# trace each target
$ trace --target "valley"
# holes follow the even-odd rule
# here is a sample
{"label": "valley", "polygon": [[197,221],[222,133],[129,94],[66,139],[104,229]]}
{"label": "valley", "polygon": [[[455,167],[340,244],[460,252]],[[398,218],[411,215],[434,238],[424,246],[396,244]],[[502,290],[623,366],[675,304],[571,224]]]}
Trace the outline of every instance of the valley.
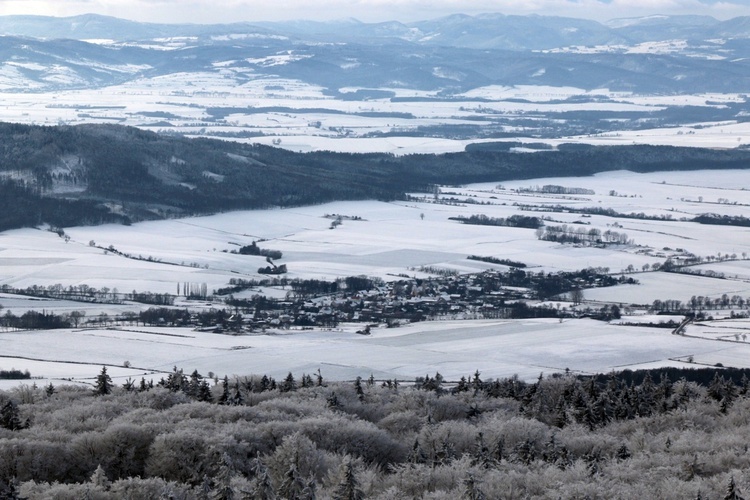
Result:
{"label": "valley", "polygon": [[[136,223],[64,228],[62,233],[39,229],[10,230],[0,234],[1,287],[4,291],[59,287],[60,291],[85,286],[88,299],[83,302],[4,293],[0,297],[3,313],[20,316],[31,309],[64,316],[83,312],[77,328],[45,331],[15,331],[6,327],[0,338],[5,343],[3,366],[26,370],[45,380],[91,381],[104,363],[116,378],[159,376],[174,366],[229,376],[261,372],[281,378],[286,372],[313,373],[319,366],[327,378],[350,379],[358,375],[405,380],[437,370],[451,381],[478,370],[490,377],[519,376],[529,381],[543,372],[591,373],[662,366],[748,366],[746,352],[747,308],[750,303],[749,227],[690,222],[704,212],[740,217],[749,201],[750,170],[653,172],[607,172],[587,177],[536,179],[441,187],[434,194],[413,193],[403,202],[353,201],[280,209],[229,212],[215,215]],[[532,275],[594,269],[617,278],[632,278],[633,284],[585,288],[577,304],[567,292],[541,300],[533,290],[498,284],[504,306],[488,308],[489,295],[478,303],[470,286],[449,297],[438,283],[458,283],[459,276],[500,276],[514,269]],[[258,317],[258,310],[243,310],[240,326],[217,330],[139,325],[139,315],[155,305],[131,300],[134,293],[169,294],[173,310],[200,313],[228,308],[229,315],[239,312],[231,301],[252,301],[261,295],[281,302]],[[336,314],[323,324],[317,322],[336,309],[337,294],[297,295],[295,281],[314,280],[331,283],[358,275],[382,284],[369,291],[341,288],[347,299],[403,310],[423,308],[422,321],[411,321],[408,314],[375,316]],[[455,219],[479,214],[498,221],[520,215],[543,218],[544,225],[626,235],[627,242],[607,244],[563,243],[541,240],[536,230],[517,227],[465,224]],[[235,253],[240,247],[252,244],[279,252],[288,272],[270,279],[256,273],[268,261],[263,257]],[[514,319],[512,302],[521,299],[532,307],[550,307],[549,319]],[[682,335],[672,334],[686,312],[713,319],[688,325]],[[615,305],[622,317],[605,321],[587,317]],[[243,280],[251,284],[221,296],[215,293]],[[445,299],[446,311],[434,317],[429,305]],[[468,256],[491,257],[523,268],[474,259]],[[188,297],[186,290],[206,289],[206,297]],[[585,208],[622,215],[587,215]],[[417,287],[408,296],[394,290]],[[672,320],[672,328],[658,327]],[[370,335],[360,334],[367,324]]]}

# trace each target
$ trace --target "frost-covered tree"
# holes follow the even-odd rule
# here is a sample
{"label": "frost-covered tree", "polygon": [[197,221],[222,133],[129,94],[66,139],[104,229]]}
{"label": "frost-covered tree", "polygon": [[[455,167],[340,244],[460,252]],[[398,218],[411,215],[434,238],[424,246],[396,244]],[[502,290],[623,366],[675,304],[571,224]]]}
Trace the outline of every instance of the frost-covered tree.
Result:
{"label": "frost-covered tree", "polygon": [[343,462],[341,468],[341,479],[334,491],[332,497],[335,500],[360,500],[364,499],[364,494],[360,488],[354,473],[354,468],[351,457],[347,456]]}
{"label": "frost-covered tree", "polygon": [[276,500],[276,493],[270,476],[267,468],[260,458],[260,454],[258,454],[254,460],[253,471],[254,478],[251,491],[249,491],[249,498],[256,500]]}
{"label": "frost-covered tree", "polygon": [[738,488],[735,482],[734,476],[731,476],[729,484],[728,484],[725,496],[722,498],[725,500],[744,500],[744,497],[741,496]]}

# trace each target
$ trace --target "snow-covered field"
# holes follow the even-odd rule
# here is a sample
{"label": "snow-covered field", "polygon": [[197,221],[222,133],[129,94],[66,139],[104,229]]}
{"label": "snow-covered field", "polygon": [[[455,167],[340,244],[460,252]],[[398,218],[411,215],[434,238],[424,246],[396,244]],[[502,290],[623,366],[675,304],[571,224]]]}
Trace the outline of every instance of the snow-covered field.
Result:
{"label": "snow-covered field", "polygon": [[[418,127],[493,125],[493,131],[532,137],[538,135],[536,129],[526,129],[529,117],[545,116],[550,119],[561,113],[573,111],[600,111],[611,113],[614,120],[622,112],[656,112],[672,106],[720,107],[729,102],[743,102],[744,96],[710,94],[650,96],[599,89],[522,85],[505,87],[494,85],[474,89],[444,101],[439,100],[437,92],[414,89],[376,89],[394,93],[396,97],[432,99],[393,102],[388,98],[361,101],[337,99],[326,94],[324,88],[301,81],[254,73],[235,61],[215,63],[214,69],[202,72],[176,73],[154,77],[138,76],[138,68],[128,68],[134,78],[123,84],[93,89],[56,91],[29,89],[18,90],[18,67],[0,65],[0,90],[3,102],[2,121],[45,125],[95,123],[114,123],[162,132],[272,144],[296,151],[330,150],[347,152],[438,153],[462,151],[468,143],[494,141],[498,139],[455,139],[411,136]],[[750,143],[750,124],[723,121],[719,123],[697,123],[682,127],[618,132],[556,139],[514,138],[505,140],[557,144],[567,142],[598,144],[660,144],[731,148]],[[226,108],[228,115],[210,115],[210,108]],[[360,88],[341,88],[341,93],[356,92]]]}
{"label": "snow-covered field", "polygon": [[[704,225],[687,222],[631,219],[522,210],[517,203],[540,207],[552,205],[611,208],[619,212],[688,218],[708,211],[741,216],[750,202],[750,171],[637,173],[611,172],[585,178],[553,178],[467,186],[459,188],[444,187],[439,204],[430,196],[410,202],[337,202],[322,205],[272,210],[234,212],[202,217],[138,223],[131,226],[113,225],[65,228],[69,242],[54,233],[33,228],[0,233],[0,283],[22,288],[35,285],[88,286],[128,292],[176,293],[178,283],[206,283],[210,291],[226,285],[230,278],[257,278],[256,269],[266,265],[264,258],[230,253],[259,239],[261,247],[283,251],[289,278],[336,278],[362,274],[390,279],[399,274],[419,275],[422,266],[469,272],[492,268],[490,264],[465,259],[470,255],[490,256],[524,262],[531,271],[575,270],[586,267],[608,267],[611,272],[638,271],[687,252],[703,257],[734,255],[739,260],[708,263],[695,269],[725,270],[726,280],[647,272],[634,275],[642,284],[586,292],[594,300],[641,303],[670,298],[684,300],[699,291],[704,294],[741,293],[748,289],[745,255],[750,254],[750,228]],[[550,216],[549,225],[564,224],[585,229],[612,230],[626,234],[635,244],[599,248],[559,244],[538,240],[533,229],[465,225],[449,218],[476,214],[505,218],[517,214]],[[590,189],[596,194],[570,196],[522,191],[547,184]],[[356,221],[345,217],[342,224],[331,230],[332,214],[362,218]],[[134,257],[129,259],[105,249],[110,247]],[[448,205],[446,198],[459,200]],[[718,198],[730,201],[718,205]]]}
{"label": "snow-covered field", "polygon": [[[591,320],[536,320],[484,321],[428,322],[393,329],[375,328],[369,337],[354,333],[356,326],[346,326],[334,331],[285,331],[267,335],[233,336],[197,332],[185,329],[132,327],[109,330],[64,330],[6,333],[0,335],[4,359],[0,357],[0,367],[27,369],[34,375],[58,383],[61,378],[74,378],[75,382],[89,383],[105,363],[113,368],[108,370],[118,384],[129,377],[139,381],[141,376],[158,379],[175,366],[204,374],[229,375],[267,374],[281,379],[290,371],[298,376],[314,373],[319,367],[324,377],[342,380],[373,374],[377,379],[394,378],[412,381],[415,377],[440,372],[448,381],[468,376],[478,370],[487,378],[518,376],[526,380],[569,369],[577,373],[595,373],[655,366],[685,366],[690,355],[695,363],[714,363],[721,359],[727,365],[750,367],[750,344],[710,342],[671,334],[671,330],[611,325]],[[124,361],[129,361],[133,368],[123,368]]]}
{"label": "snow-covered field", "polygon": [[[750,297],[750,228],[704,225],[689,222],[646,220],[523,210],[517,205],[614,208],[617,212],[688,217],[707,212],[742,216],[750,202],[750,170],[651,173],[611,172],[584,178],[552,178],[443,188],[439,199],[415,193],[415,201],[387,203],[374,201],[348,202],[275,210],[234,212],[210,216],[122,225],[65,228],[69,241],[48,230],[28,229],[0,232],[0,286],[27,287],[35,285],[87,286],[129,292],[177,293],[180,283],[206,283],[209,291],[226,286],[231,278],[261,278],[255,271],[266,264],[263,258],[229,253],[258,239],[260,247],[282,251],[289,278],[337,278],[364,274],[394,281],[400,276],[427,276],[431,268],[475,272],[499,266],[466,259],[471,254],[525,262],[527,272],[575,270],[587,267],[608,267],[612,273],[632,275],[640,284],[585,290],[585,300],[594,308],[603,304],[650,304],[655,300],[689,300],[693,295]],[[29,369],[33,375],[49,378],[92,378],[103,364],[118,366],[129,360],[134,369],[121,368],[113,375],[124,377],[177,367],[221,374],[269,373],[280,377],[290,371],[312,373],[319,367],[327,378],[365,376],[409,378],[439,371],[447,377],[460,377],[478,369],[490,377],[518,374],[524,378],[566,369],[585,372],[680,363],[692,355],[696,363],[744,366],[750,363],[745,342],[724,342],[715,335],[697,339],[692,325],[685,337],[670,335],[670,330],[619,326],[591,321],[487,321],[422,323],[391,330],[377,328],[371,338],[355,334],[356,327],[345,327],[340,331],[280,331],[267,335],[232,337],[182,330],[145,329],[152,333],[101,330],[0,333],[0,368]],[[597,248],[540,241],[531,229],[466,225],[449,218],[476,214],[502,218],[517,214],[550,216],[546,224],[625,232],[634,243]],[[139,304],[109,305],[42,300],[0,294],[0,305],[17,315],[31,309],[59,312],[82,311],[88,315],[142,310]],[[654,272],[651,266],[689,253],[712,260],[694,270],[723,272],[728,279]],[[549,184],[589,189],[595,194],[557,195],[535,192],[536,187]],[[342,218],[342,224],[331,230],[332,214],[362,218]],[[140,259],[126,258],[106,248],[111,247]]]}

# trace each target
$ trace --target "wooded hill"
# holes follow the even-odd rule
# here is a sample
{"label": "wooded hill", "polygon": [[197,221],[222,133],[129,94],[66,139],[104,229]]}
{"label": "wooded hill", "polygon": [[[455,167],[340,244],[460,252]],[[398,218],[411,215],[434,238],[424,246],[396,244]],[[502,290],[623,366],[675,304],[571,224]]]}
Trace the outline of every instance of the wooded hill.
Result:
{"label": "wooded hill", "polygon": [[507,143],[472,145],[466,152],[437,155],[354,154],[323,152],[300,154],[277,148],[226,141],[166,136],[123,126],[97,125],[43,127],[0,123],[0,230],[48,223],[58,227],[118,221],[130,221],[241,209],[294,206],[339,200],[403,198],[406,192],[427,191],[435,184],[456,184],[554,176],[582,176],[606,170],[626,169],[639,172],[667,170],[746,168],[750,163],[750,150],[720,150],[650,146],[625,146],[597,147],[565,144],[556,151],[540,151],[529,155],[510,152]]}
{"label": "wooded hill", "polygon": [[217,382],[194,371],[190,376],[177,369],[155,383],[144,380],[113,384],[104,368],[92,388],[23,386],[0,394],[0,496],[4,498],[107,499],[140,498],[219,499],[392,499],[420,498],[437,500],[534,498],[545,499],[637,499],[745,498],[750,489],[750,456],[747,445],[750,382],[746,370],[666,370],[614,373],[592,379],[559,374],[529,384],[517,379],[485,380],[479,372],[448,384],[438,374],[417,379],[412,385],[364,379],[329,384],[319,374],[278,380],[257,376]]}

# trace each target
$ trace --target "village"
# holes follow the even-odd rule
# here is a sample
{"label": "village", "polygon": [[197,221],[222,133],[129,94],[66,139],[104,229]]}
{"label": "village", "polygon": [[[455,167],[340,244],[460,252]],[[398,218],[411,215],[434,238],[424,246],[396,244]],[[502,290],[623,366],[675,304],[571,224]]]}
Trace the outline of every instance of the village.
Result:
{"label": "village", "polygon": [[[9,310],[0,318],[0,327],[7,330],[94,327],[98,328],[123,324],[151,326],[192,326],[207,331],[238,334],[269,329],[308,328],[333,328],[342,323],[362,323],[361,333],[368,334],[371,326],[384,324],[390,327],[427,320],[491,319],[501,318],[568,317],[581,314],[568,306],[581,304],[584,289],[636,282],[632,277],[608,275],[605,269],[587,269],[576,272],[547,273],[512,268],[506,271],[492,270],[470,274],[448,274],[427,278],[400,276],[398,280],[389,282],[364,276],[350,277],[334,281],[289,279],[276,277],[260,280],[232,279],[229,287],[208,295],[204,286],[184,284],[186,298],[167,294],[121,294],[105,289],[51,286],[19,289],[3,286],[2,293],[116,305],[120,307],[145,303],[155,306],[138,312],[124,309],[121,313],[88,315],[80,310],[59,314],[50,312],[29,311],[17,316]],[[606,319],[620,316],[619,307],[612,305],[587,313]],[[271,289],[285,291],[282,298],[273,298],[262,292]]]}

